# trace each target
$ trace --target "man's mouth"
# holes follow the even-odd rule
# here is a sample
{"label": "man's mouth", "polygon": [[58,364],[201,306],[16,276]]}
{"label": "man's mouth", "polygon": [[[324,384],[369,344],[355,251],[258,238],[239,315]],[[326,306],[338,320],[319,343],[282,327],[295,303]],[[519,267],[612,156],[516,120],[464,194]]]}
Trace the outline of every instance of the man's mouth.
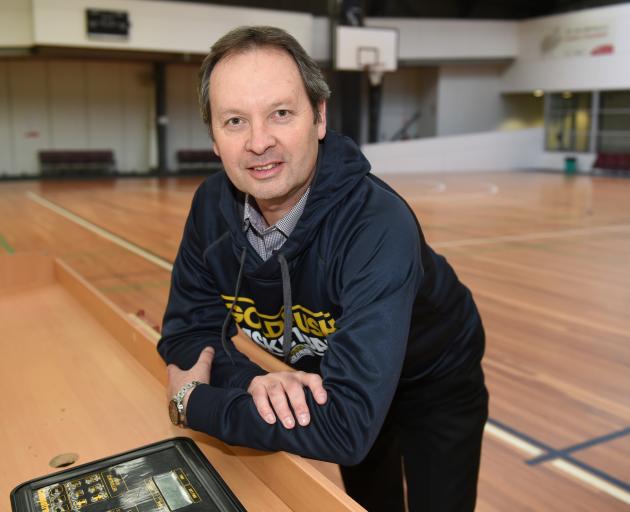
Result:
{"label": "man's mouth", "polygon": [[249,166],[248,168],[250,172],[254,177],[259,178],[267,178],[272,176],[276,174],[280,169],[282,162],[280,161],[275,161],[259,165]]}
{"label": "man's mouth", "polygon": [[254,165],[253,170],[258,171],[264,171],[269,170],[273,168],[279,164],[275,162],[274,163],[270,163],[263,166],[255,166]]}

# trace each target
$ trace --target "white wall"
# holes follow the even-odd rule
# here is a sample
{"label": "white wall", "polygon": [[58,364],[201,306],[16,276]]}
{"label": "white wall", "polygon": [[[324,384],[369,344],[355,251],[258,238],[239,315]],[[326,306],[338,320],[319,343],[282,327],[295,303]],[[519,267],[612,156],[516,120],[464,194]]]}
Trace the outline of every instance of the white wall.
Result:
{"label": "white wall", "polygon": [[366,26],[397,28],[399,32],[399,59],[409,61],[442,61],[466,59],[508,59],[516,57],[518,49],[517,22],[507,21],[420,19],[395,18],[366,18]]}
{"label": "white wall", "polygon": [[198,65],[168,65],[166,76],[168,124],[168,138],[167,155],[169,169],[177,169],[176,152],[181,149],[211,149],[211,141],[206,127],[201,120],[196,92]]}
{"label": "white wall", "polygon": [[502,118],[502,111],[500,94],[501,76],[501,67],[497,65],[485,64],[487,65],[463,65],[441,66],[439,72],[437,99],[437,136],[482,132],[496,129],[500,125]]}
{"label": "white wall", "polygon": [[[520,23],[518,31],[519,43],[518,59],[506,70],[501,88],[502,92],[521,92],[542,89],[547,91],[625,89],[630,88],[630,3],[534,19]],[[608,44],[613,46],[613,53],[608,55],[590,55],[590,50]]]}
{"label": "white wall", "polygon": [[545,151],[537,154],[535,159],[532,162],[531,167],[549,170],[564,170],[566,157],[573,157],[577,160],[576,164],[578,172],[590,172],[597,156],[595,153],[583,153],[561,152],[549,152]]}
{"label": "white wall", "polygon": [[[313,17],[308,14],[293,12],[196,4],[183,2],[110,0],[33,0],[34,20],[34,37],[36,45],[46,45],[68,47],[97,48],[206,54],[209,48],[217,39],[228,31],[240,25],[275,25],[287,30],[310,52],[313,46]],[[130,34],[128,40],[100,39],[89,39],[86,34],[85,13],[86,8],[97,8],[128,11],[131,23]]]}
{"label": "white wall", "polygon": [[387,143],[362,145],[362,149],[371,164],[375,174],[453,171],[501,171],[533,167],[542,162],[543,131],[540,127],[526,130],[505,132],[501,131],[433,138]]}
{"label": "white wall", "polygon": [[0,175],[38,174],[37,151],[47,149],[110,149],[114,151],[118,170],[124,172],[148,170],[151,159],[150,134],[153,123],[153,85],[150,65],[137,63],[71,60],[9,60],[0,62]]}
{"label": "white wall", "polygon": [[410,138],[431,137],[436,135],[436,112],[438,72],[436,67],[415,67],[411,68],[400,68],[395,72],[385,74],[383,84],[380,135],[380,140],[389,140],[416,111],[420,112],[421,118],[409,128]]}
{"label": "white wall", "polygon": [[[324,16],[316,18],[306,13],[198,4],[185,2],[109,0],[0,0],[3,14],[0,18],[0,47],[24,47],[33,45],[174,52],[204,54],[215,40],[229,30],[240,25],[275,25],[288,30],[317,61],[328,61],[330,57],[329,22]],[[399,32],[400,59],[411,61],[440,61],[456,59],[500,59],[513,58],[517,52],[517,22],[474,20],[415,20],[400,18],[367,18],[366,25],[398,28]],[[102,39],[89,39],[85,32],[85,8],[123,10],[129,13],[131,24],[130,37],[126,40]]]}
{"label": "white wall", "polygon": [[0,0],[0,48],[23,48],[32,46],[34,43],[32,23],[33,14],[31,0]]}
{"label": "white wall", "polygon": [[309,55],[319,62],[329,62],[331,59],[331,53],[330,24],[328,18],[320,17],[314,17],[312,28],[313,33],[312,42],[312,47]]}

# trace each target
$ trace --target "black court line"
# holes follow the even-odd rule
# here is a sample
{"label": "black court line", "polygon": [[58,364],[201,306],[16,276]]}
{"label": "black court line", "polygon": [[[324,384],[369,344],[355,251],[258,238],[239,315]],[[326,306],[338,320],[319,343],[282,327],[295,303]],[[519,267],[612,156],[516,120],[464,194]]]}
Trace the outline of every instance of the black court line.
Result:
{"label": "black court line", "polygon": [[[551,454],[559,454],[551,456],[550,459],[562,459],[573,464],[583,470],[609,483],[626,491],[630,491],[630,484],[614,477],[603,471],[579,460],[569,454],[553,448],[546,444],[495,419],[489,418],[487,422],[505,431],[526,442]],[[524,461],[529,464],[529,461]],[[546,455],[540,456],[545,457]]]}
{"label": "black court line", "polygon": [[528,465],[534,465],[557,458],[565,458],[564,456],[574,452],[586,449],[630,434],[630,427],[598,437],[591,439],[587,441],[558,450],[549,452],[549,453],[536,457],[527,461]]}
{"label": "black court line", "polygon": [[630,484],[614,477],[603,471],[579,460],[570,455],[560,457],[564,460],[571,463],[609,483],[618,487],[626,491],[630,491]]}

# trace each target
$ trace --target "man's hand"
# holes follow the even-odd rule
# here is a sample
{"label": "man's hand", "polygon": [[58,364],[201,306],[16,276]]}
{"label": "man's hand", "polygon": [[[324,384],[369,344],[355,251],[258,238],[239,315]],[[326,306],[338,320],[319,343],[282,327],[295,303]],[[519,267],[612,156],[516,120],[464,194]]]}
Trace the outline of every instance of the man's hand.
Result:
{"label": "man's hand", "polygon": [[[184,385],[192,381],[198,381],[202,383],[209,384],[212,361],[214,356],[214,349],[210,347],[206,347],[200,354],[198,361],[189,370],[185,371],[173,364],[167,366],[168,381],[167,392],[167,399],[170,400],[175,396]],[[190,390],[185,396],[183,402],[185,412],[188,400],[190,394]]]}
{"label": "man's hand", "polygon": [[309,388],[318,404],[323,405],[327,399],[327,394],[322,384],[322,380],[319,375],[300,371],[290,371],[286,372],[275,372],[253,378],[247,390],[252,396],[260,416],[268,423],[275,424],[277,414],[285,428],[290,429],[295,426],[295,421],[287,400],[287,396],[298,422],[302,426],[306,426],[310,421],[310,416],[305,397],[304,386]]}

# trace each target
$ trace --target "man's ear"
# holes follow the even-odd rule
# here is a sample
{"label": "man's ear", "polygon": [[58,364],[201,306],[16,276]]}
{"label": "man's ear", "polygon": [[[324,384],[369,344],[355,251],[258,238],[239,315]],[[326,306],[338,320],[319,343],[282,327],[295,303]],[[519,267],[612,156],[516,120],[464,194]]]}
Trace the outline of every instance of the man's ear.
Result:
{"label": "man's ear", "polygon": [[317,125],[318,139],[320,140],[324,138],[326,133],[327,122],[326,113],[327,115],[326,101],[322,101],[318,106],[318,118]]}
{"label": "man's ear", "polygon": [[213,141],[213,143],[212,147],[213,151],[216,155],[216,156],[220,158],[221,157],[219,149],[216,143],[216,142]]}

